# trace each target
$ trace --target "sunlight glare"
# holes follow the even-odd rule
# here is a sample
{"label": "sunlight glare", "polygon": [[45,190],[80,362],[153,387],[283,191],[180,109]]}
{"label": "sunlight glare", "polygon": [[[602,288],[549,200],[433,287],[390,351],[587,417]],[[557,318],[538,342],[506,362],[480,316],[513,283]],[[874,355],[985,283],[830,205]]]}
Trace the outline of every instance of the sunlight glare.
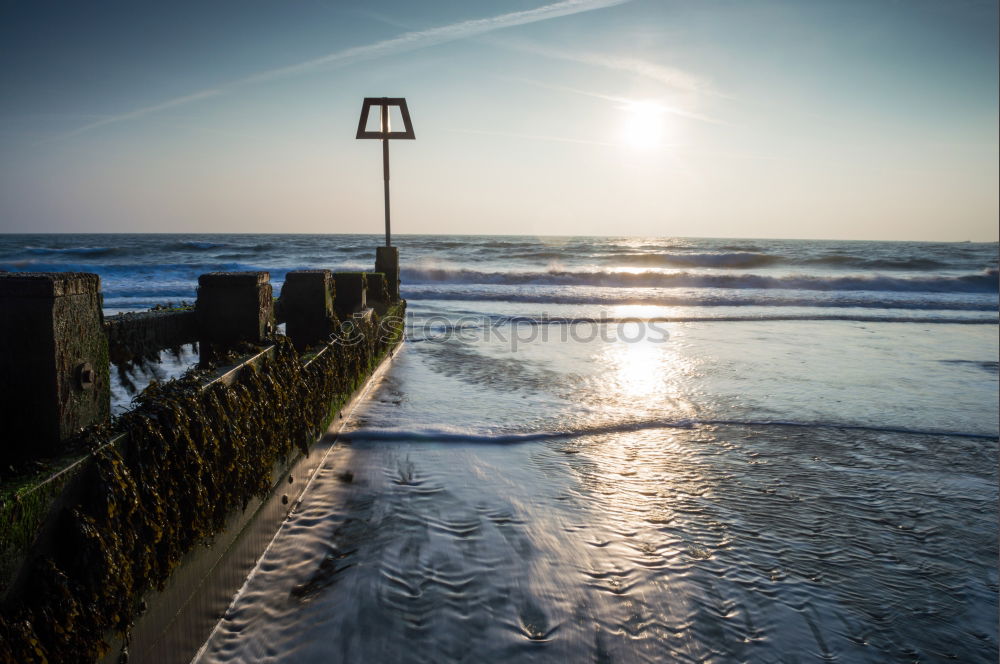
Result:
{"label": "sunlight glare", "polygon": [[649,101],[636,101],[622,107],[625,113],[621,130],[621,140],[623,144],[636,149],[648,150],[659,146],[664,136],[666,129],[666,110],[662,105]]}

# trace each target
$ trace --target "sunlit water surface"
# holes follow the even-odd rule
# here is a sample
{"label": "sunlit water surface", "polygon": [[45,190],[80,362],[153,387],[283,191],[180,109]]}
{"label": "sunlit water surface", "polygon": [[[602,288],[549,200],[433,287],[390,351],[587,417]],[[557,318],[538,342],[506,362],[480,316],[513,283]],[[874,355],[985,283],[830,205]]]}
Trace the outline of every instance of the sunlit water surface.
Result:
{"label": "sunlit water surface", "polygon": [[343,439],[200,654],[201,662],[594,662],[997,661],[997,328],[993,325],[778,321],[662,324],[666,334],[638,341],[623,327],[595,335],[552,324],[514,348],[511,324],[449,335],[421,324],[444,309],[429,302],[417,306],[408,341],[371,400],[354,414]]}
{"label": "sunlit water surface", "polygon": [[[409,302],[409,339],[371,400],[347,420],[348,431],[203,649],[201,662],[367,663],[448,662],[914,662],[997,662],[997,466],[998,244],[617,237],[394,236],[402,257],[402,294]],[[218,270],[267,270],[278,295],[288,271],[302,268],[371,269],[379,235],[0,235],[0,271],[91,271],[100,275],[106,313],[195,300],[198,274]],[[158,365],[114,376],[115,412],[127,409],[136,388],[183,371],[197,356],[187,347]]]}

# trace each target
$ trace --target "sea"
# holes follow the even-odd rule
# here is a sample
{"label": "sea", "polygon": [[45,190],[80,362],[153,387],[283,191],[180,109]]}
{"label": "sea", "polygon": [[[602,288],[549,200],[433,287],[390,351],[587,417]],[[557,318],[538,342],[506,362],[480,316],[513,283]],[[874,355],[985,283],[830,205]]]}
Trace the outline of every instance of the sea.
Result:
{"label": "sea", "polygon": [[[998,652],[998,244],[670,238],[398,235],[403,296],[408,302],[405,342],[366,400],[346,415],[345,431],[195,659],[207,663],[260,662],[996,662]],[[289,269],[372,270],[377,235],[0,235],[0,271],[94,271],[101,276],[106,314],[195,301],[198,274],[211,271],[268,270],[276,296]],[[191,349],[163,360],[174,368],[148,378],[169,379],[197,358]],[[117,384],[117,409],[129,408],[128,390]]]}

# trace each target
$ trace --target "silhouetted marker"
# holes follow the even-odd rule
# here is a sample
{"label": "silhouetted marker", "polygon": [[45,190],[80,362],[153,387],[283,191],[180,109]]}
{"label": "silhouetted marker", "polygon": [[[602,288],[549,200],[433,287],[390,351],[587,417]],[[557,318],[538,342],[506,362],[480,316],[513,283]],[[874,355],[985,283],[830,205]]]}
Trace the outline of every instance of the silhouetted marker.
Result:
{"label": "silhouetted marker", "polygon": [[[415,139],[405,98],[364,98],[356,139],[381,139],[383,150],[383,170],[386,247],[391,246],[390,235],[389,167],[389,155],[388,140],[393,139]],[[389,106],[399,106],[404,127],[403,131],[391,131],[389,119]],[[379,131],[367,131],[366,126],[371,106],[377,106],[381,107]]]}

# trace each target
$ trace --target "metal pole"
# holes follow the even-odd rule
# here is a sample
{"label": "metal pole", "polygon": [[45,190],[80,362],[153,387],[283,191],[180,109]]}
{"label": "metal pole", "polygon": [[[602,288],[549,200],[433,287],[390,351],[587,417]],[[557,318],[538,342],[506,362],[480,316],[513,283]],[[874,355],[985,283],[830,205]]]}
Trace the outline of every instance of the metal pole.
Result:
{"label": "metal pole", "polygon": [[[391,246],[390,237],[390,206],[389,183],[389,142],[387,138],[383,138],[382,144],[383,150],[384,202],[385,218],[385,239],[387,247]],[[381,105],[381,129],[387,135],[389,131],[389,121],[388,104]]]}

